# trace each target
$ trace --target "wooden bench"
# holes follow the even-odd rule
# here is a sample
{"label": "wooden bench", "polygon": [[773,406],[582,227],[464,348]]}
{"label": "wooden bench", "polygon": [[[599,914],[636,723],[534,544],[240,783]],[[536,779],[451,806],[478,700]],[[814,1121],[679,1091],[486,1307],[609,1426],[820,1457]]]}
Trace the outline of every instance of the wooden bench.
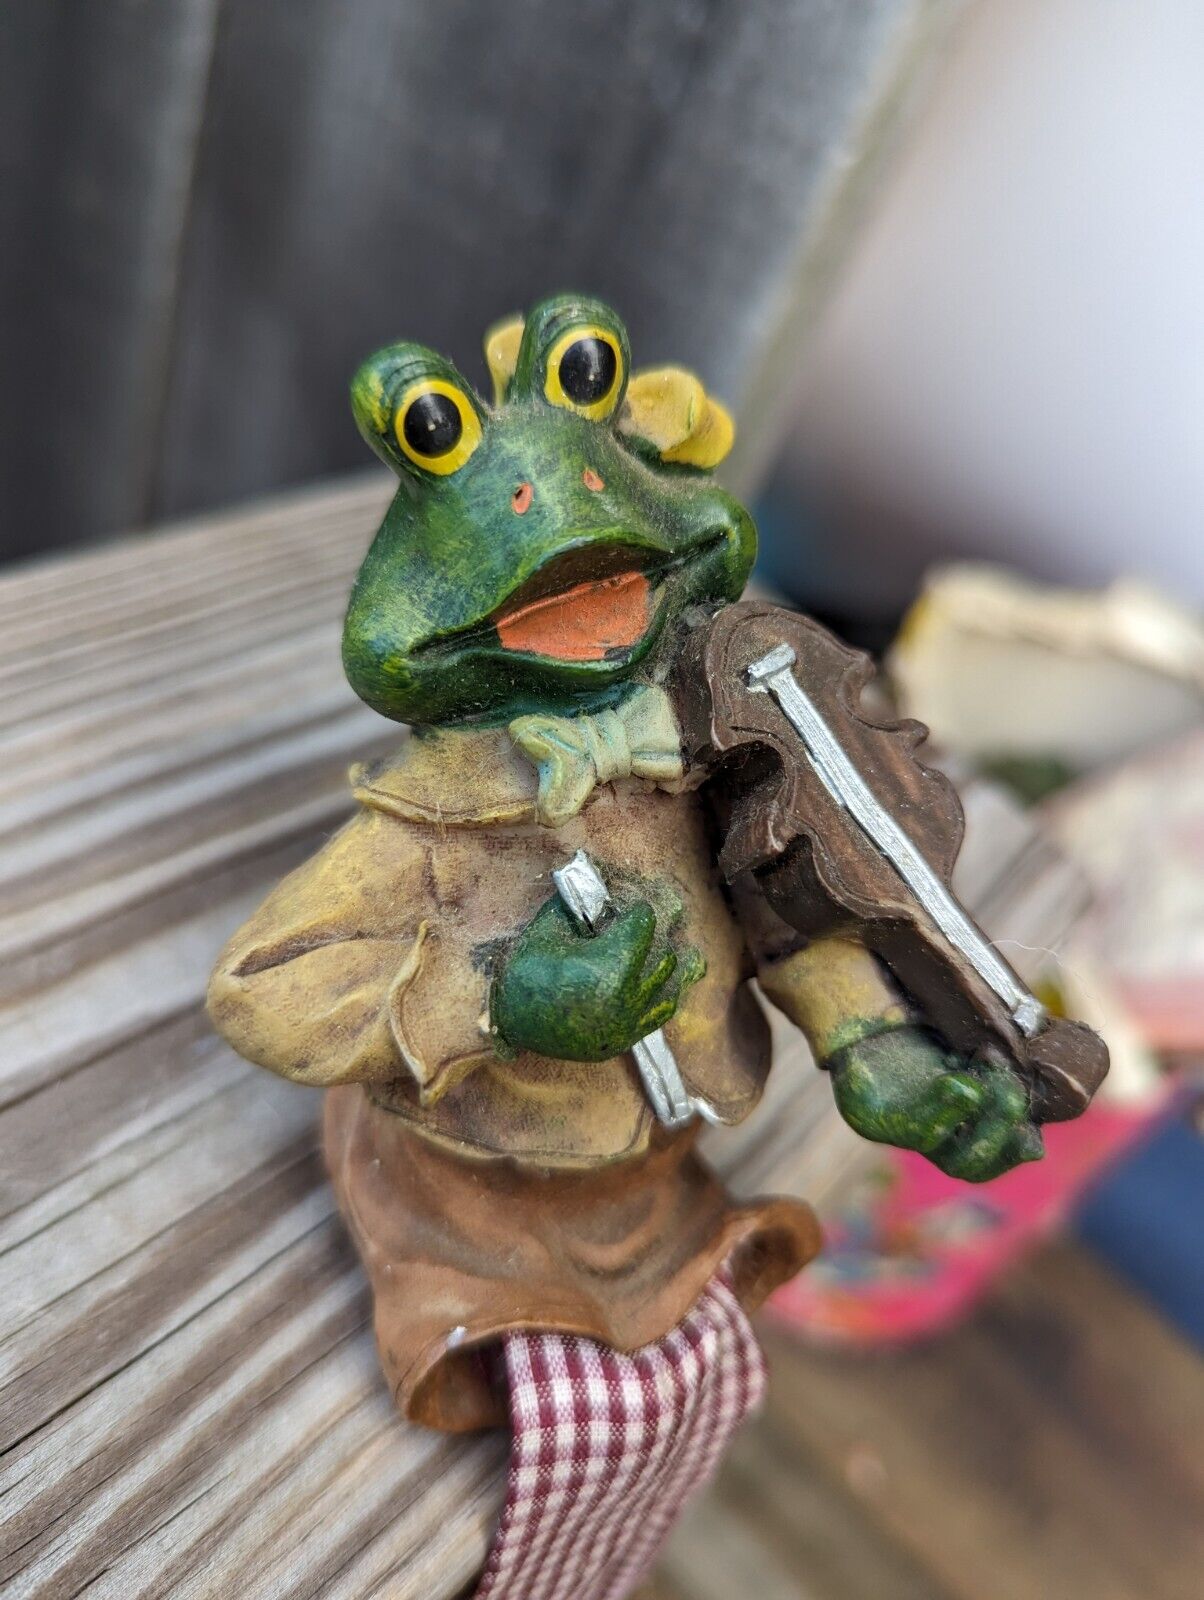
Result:
{"label": "wooden bench", "polygon": [[[340,673],[339,630],[346,591],[390,491],[377,473],[336,488],[9,576],[0,586],[0,681],[4,686],[0,800],[0,1211],[0,1299],[4,1316],[1,1513],[8,1519],[0,1578],[21,1592],[364,1596],[394,1578],[393,1595],[452,1595],[480,1566],[503,1492],[502,1438],[447,1439],[399,1423],[377,1371],[364,1284],[327,1190],[314,1136],[320,1098],[240,1062],[209,1030],[201,1000],[218,947],[273,883],[351,812],[347,765],[396,745],[401,733],[356,701]],[[754,1165],[748,1134],[731,1143]]]}
{"label": "wooden bench", "polygon": [[[0,1589],[6,1596],[440,1598],[471,1585],[501,1500],[505,1444],[500,1436],[448,1439],[400,1423],[377,1372],[363,1281],[325,1183],[314,1138],[319,1098],[241,1063],[208,1029],[200,1001],[217,947],[275,880],[348,815],[347,764],[393,746],[399,733],[357,703],[340,675],[338,640],[344,594],[390,490],[375,473],[338,486],[0,579]],[[1075,1257],[1021,1278],[977,1325],[933,1355],[865,1365],[806,1354],[775,1338],[775,1403],[742,1441],[717,1497],[673,1543],[659,1593],[690,1600],[756,1595],[1123,1596],[1133,1572],[1150,1578],[1143,1596],[1185,1596],[1200,1525],[1199,1449],[1204,1408],[1194,1357],[1100,1273]],[[717,1148],[737,1187],[820,1192],[848,1155],[839,1137],[809,1138],[827,1090],[787,1039],[769,1105]],[[1055,1440],[1047,1453],[1025,1444],[1025,1426]],[[999,1479],[999,1450],[1019,1487]],[[1143,1516],[1155,1544],[1139,1552]]]}

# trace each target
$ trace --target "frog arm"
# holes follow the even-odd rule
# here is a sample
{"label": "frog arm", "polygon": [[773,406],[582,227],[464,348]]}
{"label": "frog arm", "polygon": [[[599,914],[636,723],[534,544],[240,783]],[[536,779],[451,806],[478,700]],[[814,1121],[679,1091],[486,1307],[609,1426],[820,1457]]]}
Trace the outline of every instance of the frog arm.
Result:
{"label": "frog arm", "polygon": [[859,1041],[912,1023],[909,1008],[879,962],[863,945],[846,935],[820,938],[787,955],[761,961],[757,977],[767,997],[804,1033],[817,1063],[824,1068],[839,1051]]}
{"label": "frog arm", "polygon": [[214,1024],[241,1055],[295,1081],[316,1086],[410,1078],[425,1099],[492,1053],[479,1024],[486,1005],[487,977],[475,969],[469,948],[433,902],[426,885],[430,842],[422,830],[366,807],[317,854],[287,877],[224,948],[209,985],[208,1006]]}
{"label": "frog arm", "polygon": [[1006,1063],[988,1059],[971,1063],[957,1058],[916,1018],[878,960],[853,938],[832,936],[761,964],[758,975],[765,994],[804,1032],[819,1065],[830,1071],[838,1108],[847,1122],[866,1138],[920,1151],[949,1175],[981,1182],[1042,1154],[1042,1137],[1031,1121],[1027,1088]]}

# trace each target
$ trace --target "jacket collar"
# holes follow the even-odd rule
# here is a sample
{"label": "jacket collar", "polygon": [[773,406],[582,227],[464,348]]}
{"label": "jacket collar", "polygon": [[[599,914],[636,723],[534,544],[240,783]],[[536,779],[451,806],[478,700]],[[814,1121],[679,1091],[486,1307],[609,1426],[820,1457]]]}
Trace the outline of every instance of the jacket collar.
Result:
{"label": "jacket collar", "polygon": [[533,818],[545,826],[556,827],[577,814],[599,786],[634,776],[670,790],[682,787],[684,775],[679,727],[667,693],[659,686],[640,685],[615,708],[576,717],[530,715],[517,718],[506,727],[483,729],[440,729],[409,737],[397,758],[374,766],[352,768],[351,779],[356,798],[363,804],[407,820],[445,826],[484,826]]}

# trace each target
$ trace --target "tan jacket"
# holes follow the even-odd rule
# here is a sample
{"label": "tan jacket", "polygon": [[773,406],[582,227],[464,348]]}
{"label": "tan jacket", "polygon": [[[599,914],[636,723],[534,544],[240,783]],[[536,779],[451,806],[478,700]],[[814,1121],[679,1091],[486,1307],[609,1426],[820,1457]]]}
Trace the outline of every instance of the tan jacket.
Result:
{"label": "tan jacket", "polygon": [[682,937],[702,949],[707,976],[687,991],[665,1031],[689,1086],[734,1124],[756,1105],[769,1066],[768,1028],[747,983],[753,969],[742,933],[717,882],[701,798],[629,778],[597,787],[578,815],[554,828],[536,820],[536,771],[499,730],[441,732],[411,739],[384,769],[352,773],[359,812],[319,854],[287,877],[225,948],[213,977],[209,1003],[214,1022],[242,1055],[299,1082],[323,1086],[357,1082],[424,1137],[464,1156],[514,1158],[523,1165],[577,1169],[638,1156],[647,1151],[653,1119],[630,1055],[597,1064],[554,1060],[527,1053],[505,1060],[493,1048],[487,1016],[491,953],[520,929],[554,890],[549,873],[582,846],[602,865],[613,862],[629,874],[670,879],[684,906]]}

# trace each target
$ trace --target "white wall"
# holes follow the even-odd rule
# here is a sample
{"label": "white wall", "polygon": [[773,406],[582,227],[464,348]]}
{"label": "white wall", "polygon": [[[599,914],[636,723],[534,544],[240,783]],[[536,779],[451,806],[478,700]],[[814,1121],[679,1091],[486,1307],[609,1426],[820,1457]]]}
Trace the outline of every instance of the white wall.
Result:
{"label": "white wall", "polygon": [[901,518],[941,532],[878,544],[864,525],[841,537],[844,571],[900,598],[932,555],[986,555],[1053,579],[1097,584],[1124,570],[1143,573],[1189,601],[1204,602],[1204,0],[979,0],[962,22],[924,112],[857,247],[805,361],[788,467],[791,475],[889,506]]}

